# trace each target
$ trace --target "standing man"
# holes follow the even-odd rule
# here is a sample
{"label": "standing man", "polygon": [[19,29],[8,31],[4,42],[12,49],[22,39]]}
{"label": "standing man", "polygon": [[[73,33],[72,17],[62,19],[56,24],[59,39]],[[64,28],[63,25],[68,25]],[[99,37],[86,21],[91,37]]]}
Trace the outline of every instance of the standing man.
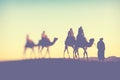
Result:
{"label": "standing man", "polygon": [[103,41],[103,37],[102,39],[101,37],[97,44],[98,52],[98,57],[99,61],[104,61],[105,57],[104,56],[105,49],[105,45]]}

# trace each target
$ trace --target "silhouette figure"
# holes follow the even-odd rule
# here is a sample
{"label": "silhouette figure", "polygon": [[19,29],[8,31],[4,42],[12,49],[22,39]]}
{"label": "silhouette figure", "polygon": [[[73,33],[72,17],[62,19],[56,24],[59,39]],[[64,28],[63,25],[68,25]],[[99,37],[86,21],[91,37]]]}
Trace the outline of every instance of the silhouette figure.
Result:
{"label": "silhouette figure", "polygon": [[35,44],[29,37],[29,35],[27,35],[26,38],[26,43],[24,49],[24,55],[26,52],[27,48],[31,48],[32,50],[31,54],[33,51],[34,53],[34,46],[38,46],[36,45]]}
{"label": "silhouette figure", "polygon": [[65,59],[65,53],[67,49],[67,52],[70,59],[69,51],[68,50],[68,46],[73,48],[73,50],[74,52],[75,40],[74,34],[72,28],[70,28],[70,31],[69,29],[67,37],[65,41],[65,45],[64,54],[63,55]]}
{"label": "silhouette figure", "polygon": [[82,36],[84,36],[84,32],[82,26],[80,26],[80,28],[78,30],[78,34]]}
{"label": "silhouette figure", "polygon": [[80,28],[78,30],[77,40],[76,43],[79,43],[80,46],[84,46],[87,42],[87,40],[84,35],[84,32],[82,26],[80,26]]}
{"label": "silhouette figure", "polygon": [[76,58],[79,57],[79,53],[78,50],[79,48],[83,48],[84,51],[83,55],[84,59],[86,54],[87,59],[88,61],[88,58],[87,47],[91,47],[94,42],[94,39],[92,37],[89,41],[89,43],[87,40],[84,35],[84,32],[81,25],[79,29],[78,28],[78,33],[77,38],[75,44],[74,52],[74,56],[72,57]]}
{"label": "silhouette figure", "polygon": [[41,35],[41,39],[44,41],[45,40],[51,41],[50,40],[46,34],[45,35],[45,31],[43,31]]}
{"label": "silhouette figure", "polygon": [[[39,50],[41,53],[45,46],[47,49],[47,50],[45,55],[45,57],[48,52],[50,58],[49,47],[52,46],[58,39],[59,38],[54,38],[53,42],[51,42],[45,33],[45,31],[43,31],[42,36],[41,34],[42,38],[43,39],[39,40],[38,45],[38,51],[39,53]],[[40,49],[40,45],[42,47],[41,50]]]}
{"label": "silhouette figure", "polygon": [[98,52],[98,57],[99,61],[104,61],[105,57],[104,56],[105,49],[105,45],[103,41],[103,37],[102,39],[101,37],[97,44]]}

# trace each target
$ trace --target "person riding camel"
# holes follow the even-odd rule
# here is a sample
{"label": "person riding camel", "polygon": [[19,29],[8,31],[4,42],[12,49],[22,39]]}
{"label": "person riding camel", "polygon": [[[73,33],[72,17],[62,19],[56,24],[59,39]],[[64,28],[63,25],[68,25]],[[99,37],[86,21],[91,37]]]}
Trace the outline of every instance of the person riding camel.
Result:
{"label": "person riding camel", "polygon": [[29,35],[26,35],[26,42],[29,43],[33,43],[33,42],[29,37]]}
{"label": "person riding camel", "polygon": [[50,41],[50,40],[46,34],[45,35],[45,31],[43,31],[41,35],[41,39],[43,40],[47,40]]}
{"label": "person riding camel", "polygon": [[83,45],[87,43],[87,40],[85,36],[84,35],[84,31],[81,25],[79,29],[78,30],[77,41],[79,44],[79,41],[81,45]]}
{"label": "person riding camel", "polygon": [[30,39],[28,34],[27,36],[26,34],[26,39],[25,50],[27,47],[31,48],[36,45],[35,44],[33,41],[33,40]]}
{"label": "person riding camel", "polygon": [[84,32],[82,26],[80,26],[80,28],[78,30],[78,34],[84,37]]}
{"label": "person riding camel", "polygon": [[68,36],[70,37],[74,37],[74,33],[72,28],[70,28],[70,30],[68,32]]}
{"label": "person riding camel", "polygon": [[74,44],[75,43],[75,39],[73,29],[71,27],[70,30],[68,32],[67,39],[66,37],[65,44]]}

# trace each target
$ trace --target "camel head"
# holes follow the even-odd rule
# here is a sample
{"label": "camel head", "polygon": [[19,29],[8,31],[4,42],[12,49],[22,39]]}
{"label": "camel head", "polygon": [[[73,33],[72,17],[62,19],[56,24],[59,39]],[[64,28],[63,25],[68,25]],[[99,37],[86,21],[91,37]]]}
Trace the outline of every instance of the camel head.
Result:
{"label": "camel head", "polygon": [[55,41],[57,41],[59,39],[55,37],[54,40]]}
{"label": "camel head", "polygon": [[91,47],[92,46],[94,42],[94,38],[92,38],[89,40],[88,47]]}
{"label": "camel head", "polygon": [[50,43],[50,45],[56,44],[54,43],[59,39],[55,37],[53,41],[53,42]]}

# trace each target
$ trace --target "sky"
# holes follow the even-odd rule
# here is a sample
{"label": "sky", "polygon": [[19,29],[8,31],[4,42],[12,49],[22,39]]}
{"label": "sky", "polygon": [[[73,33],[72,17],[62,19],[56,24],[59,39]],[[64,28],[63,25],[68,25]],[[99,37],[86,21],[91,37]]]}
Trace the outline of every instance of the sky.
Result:
{"label": "sky", "polygon": [[[52,46],[50,48],[50,53],[52,58],[62,58],[63,56],[64,46],[64,42],[67,36],[67,33],[70,28],[74,28],[73,29],[75,36],[77,36],[78,30],[79,27],[82,26],[84,30],[85,35],[88,41],[91,37],[95,39],[95,43],[92,47],[88,48],[88,56],[91,57],[97,57],[97,50],[96,45],[99,40],[99,38],[103,37],[104,39],[105,44],[106,48],[105,53],[105,57],[114,56],[120,57],[120,49],[119,51],[120,45],[120,36],[119,38],[120,32],[119,30],[120,26],[120,1],[118,0],[0,0],[0,52],[0,61],[9,60],[16,60],[21,59],[23,58],[23,54],[24,48],[26,41],[26,35],[29,34],[30,38],[37,44],[39,39],[41,39],[41,35],[42,31],[46,30],[46,33],[50,39],[52,41],[54,37],[58,37],[58,41]],[[26,54],[26,58],[29,58],[31,50],[29,48]],[[83,50],[79,49],[80,55],[82,58],[83,54]],[[70,54],[71,58],[72,56],[72,48],[69,48]],[[37,48],[36,46],[35,51],[37,56],[39,55],[37,52]],[[45,54],[46,49],[41,53]],[[66,57],[68,57],[67,55],[66,53]]]}

